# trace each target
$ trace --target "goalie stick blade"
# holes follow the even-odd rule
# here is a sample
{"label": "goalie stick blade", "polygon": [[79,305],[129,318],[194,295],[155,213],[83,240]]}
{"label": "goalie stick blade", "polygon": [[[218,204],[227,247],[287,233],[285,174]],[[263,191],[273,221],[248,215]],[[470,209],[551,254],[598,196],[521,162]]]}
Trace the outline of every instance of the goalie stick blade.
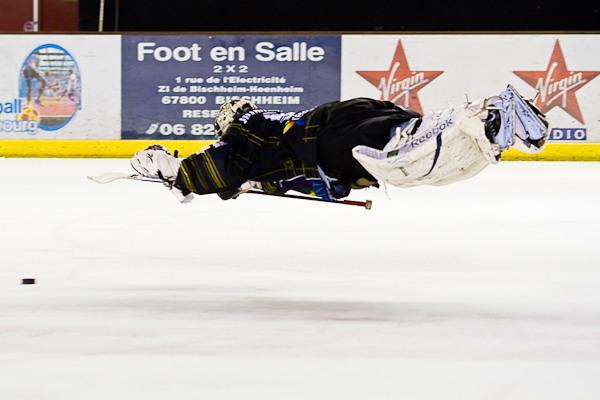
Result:
{"label": "goalie stick blade", "polygon": [[142,176],[142,175],[117,172],[108,172],[99,175],[93,176],[87,176],[87,178],[97,183],[102,184],[113,182],[120,179],[133,180],[152,182],[156,182],[161,183],[160,179],[155,179]]}

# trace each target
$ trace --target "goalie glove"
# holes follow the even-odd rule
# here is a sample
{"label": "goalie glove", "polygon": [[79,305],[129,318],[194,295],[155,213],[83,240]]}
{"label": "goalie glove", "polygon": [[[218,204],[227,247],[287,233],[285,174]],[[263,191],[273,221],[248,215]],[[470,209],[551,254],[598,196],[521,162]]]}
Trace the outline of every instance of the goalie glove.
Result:
{"label": "goalie glove", "polygon": [[157,144],[136,152],[130,161],[132,168],[142,176],[153,179],[159,179],[181,203],[185,203],[189,202],[193,199],[193,195],[189,191],[185,192],[174,185],[178,172],[181,160],[177,158],[177,151],[175,151],[175,156],[171,155],[168,149],[161,145]]}

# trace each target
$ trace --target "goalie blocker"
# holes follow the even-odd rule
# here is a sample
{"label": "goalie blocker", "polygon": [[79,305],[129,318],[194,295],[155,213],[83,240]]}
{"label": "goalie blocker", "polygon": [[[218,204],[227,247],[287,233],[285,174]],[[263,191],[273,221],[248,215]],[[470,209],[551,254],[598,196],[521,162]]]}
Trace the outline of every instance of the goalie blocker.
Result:
{"label": "goalie blocker", "polygon": [[423,116],[385,101],[363,98],[327,103],[313,109],[292,113],[260,110],[246,100],[235,100],[223,105],[216,120],[220,140],[202,151],[182,160],[172,156],[166,148],[156,145],[136,153],[131,160],[132,167],[142,176],[161,179],[182,202],[190,201],[193,193],[201,194],[214,193],[227,200],[249,190],[261,190],[267,193],[280,194],[292,190],[330,200],[346,197],[351,190],[378,185],[378,180],[403,188],[422,184],[443,185],[473,176],[488,165],[497,163],[502,152],[513,146],[525,151],[536,152],[543,148],[549,132],[548,123],[541,112],[510,86],[497,96]]}

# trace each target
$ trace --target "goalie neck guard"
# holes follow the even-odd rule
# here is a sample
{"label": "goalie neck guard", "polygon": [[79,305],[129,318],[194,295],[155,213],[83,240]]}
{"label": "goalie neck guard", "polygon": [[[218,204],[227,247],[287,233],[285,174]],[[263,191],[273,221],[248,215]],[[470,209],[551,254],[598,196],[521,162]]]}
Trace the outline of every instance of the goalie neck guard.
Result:
{"label": "goalie neck guard", "polygon": [[222,104],[215,119],[214,126],[216,135],[220,138],[224,136],[228,128],[234,120],[248,111],[258,108],[252,102],[242,99],[237,99],[235,100],[231,100]]}

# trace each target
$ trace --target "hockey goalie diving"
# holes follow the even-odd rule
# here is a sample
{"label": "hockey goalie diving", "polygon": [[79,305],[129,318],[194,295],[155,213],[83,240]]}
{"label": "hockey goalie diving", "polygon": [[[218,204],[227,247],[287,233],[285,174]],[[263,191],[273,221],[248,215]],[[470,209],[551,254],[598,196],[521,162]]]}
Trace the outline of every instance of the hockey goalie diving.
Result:
{"label": "hockey goalie diving", "polygon": [[332,202],[347,197],[352,190],[387,184],[403,187],[425,184],[442,185],[471,177],[487,166],[499,162],[502,152],[512,147],[531,152],[539,152],[547,141],[549,126],[546,117],[529,101],[524,98],[509,84],[500,94],[482,100],[424,115],[400,107],[390,102],[365,98],[331,102],[308,110],[287,113],[259,109],[251,103],[242,99],[223,104],[215,120],[215,126],[219,139],[215,144],[183,160],[177,158],[161,145],[155,145],[136,153],[131,160],[132,168],[143,177],[162,181],[181,202],[189,202],[195,194],[217,193],[223,200],[232,199],[252,189],[279,195],[292,190]]}

